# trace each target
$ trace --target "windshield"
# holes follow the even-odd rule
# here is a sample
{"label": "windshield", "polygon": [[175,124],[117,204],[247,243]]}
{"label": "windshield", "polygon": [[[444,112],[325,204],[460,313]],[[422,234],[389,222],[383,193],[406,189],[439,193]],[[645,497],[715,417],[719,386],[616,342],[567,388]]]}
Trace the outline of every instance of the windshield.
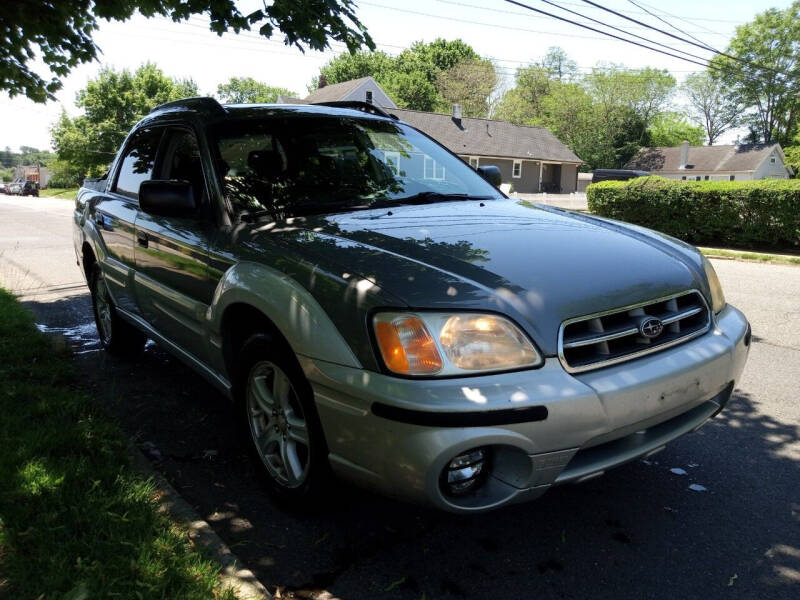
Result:
{"label": "windshield", "polygon": [[223,181],[225,195],[234,213],[240,217],[255,214],[266,214],[277,220],[287,217],[343,211],[414,202],[478,198],[482,199],[502,197],[496,189],[484,180],[468,165],[419,132],[402,124],[378,119],[324,115],[291,116],[259,120],[227,121],[212,132],[212,141],[216,143],[218,165]]}

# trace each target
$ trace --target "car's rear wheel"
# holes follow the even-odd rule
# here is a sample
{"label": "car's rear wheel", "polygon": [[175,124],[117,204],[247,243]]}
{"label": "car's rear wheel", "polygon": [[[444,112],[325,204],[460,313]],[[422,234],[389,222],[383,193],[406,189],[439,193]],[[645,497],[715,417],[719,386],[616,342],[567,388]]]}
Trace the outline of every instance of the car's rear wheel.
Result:
{"label": "car's rear wheel", "polygon": [[240,354],[240,372],[243,378],[238,387],[238,404],[250,451],[258,461],[272,492],[281,499],[304,503],[313,500],[328,480],[327,448],[310,386],[290,350],[282,344],[274,344],[267,335],[255,335],[245,343]]}
{"label": "car's rear wheel", "polygon": [[104,349],[115,354],[132,354],[141,351],[146,341],[146,336],[140,331],[122,319],[118,314],[111,298],[106,281],[99,264],[95,263],[91,268],[90,288],[94,315],[100,341]]}

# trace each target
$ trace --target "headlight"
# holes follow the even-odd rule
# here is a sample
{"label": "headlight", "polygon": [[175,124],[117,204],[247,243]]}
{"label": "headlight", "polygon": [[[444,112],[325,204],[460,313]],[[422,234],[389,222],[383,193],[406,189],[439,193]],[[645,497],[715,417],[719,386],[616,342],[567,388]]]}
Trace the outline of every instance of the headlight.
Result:
{"label": "headlight", "polygon": [[373,322],[376,341],[385,365],[392,372],[403,375],[420,376],[430,375],[445,376],[504,370],[537,366],[541,364],[541,357],[531,342],[512,322],[503,317],[490,314],[462,313],[405,313],[387,312],[374,315]]}
{"label": "headlight", "polygon": [[702,256],[703,267],[707,279],[711,294],[712,302],[712,309],[714,314],[718,314],[725,307],[726,302],[722,288],[717,275],[710,261],[704,256]]}

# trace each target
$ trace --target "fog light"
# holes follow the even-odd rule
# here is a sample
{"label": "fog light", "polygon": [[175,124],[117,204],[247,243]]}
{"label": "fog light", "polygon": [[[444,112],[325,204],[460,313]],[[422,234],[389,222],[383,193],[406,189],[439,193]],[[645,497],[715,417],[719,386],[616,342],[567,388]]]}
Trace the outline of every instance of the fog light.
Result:
{"label": "fog light", "polygon": [[463,495],[478,488],[483,482],[488,471],[488,463],[489,453],[487,448],[478,448],[459,455],[452,459],[443,471],[441,481],[443,491],[450,495]]}

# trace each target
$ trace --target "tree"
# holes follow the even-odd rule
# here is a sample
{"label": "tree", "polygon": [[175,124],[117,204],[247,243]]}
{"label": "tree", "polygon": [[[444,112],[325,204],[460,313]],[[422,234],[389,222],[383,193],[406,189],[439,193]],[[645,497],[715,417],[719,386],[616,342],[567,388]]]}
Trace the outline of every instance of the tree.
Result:
{"label": "tree", "polygon": [[798,144],[784,148],[784,153],[786,160],[786,165],[792,168],[795,178],[800,178],[800,139],[795,138],[795,143]]}
{"label": "tree", "polygon": [[490,110],[490,98],[498,82],[497,74],[493,64],[487,60],[462,60],[450,68],[439,73],[436,80],[436,87],[443,98],[449,103],[461,105],[463,115],[467,117],[488,117]]}
{"label": "tree", "polygon": [[719,55],[711,61],[711,70],[733,94],[738,97],[748,110],[745,121],[760,141],[767,143],[774,141],[788,143],[797,132],[797,121],[800,114],[800,31],[800,2],[796,1],[784,10],[770,9],[756,16],[753,22],[737,27],[736,33],[725,52],[738,60]]}
{"label": "tree", "polygon": [[551,79],[555,79],[561,82],[571,81],[577,78],[578,74],[577,63],[569,58],[566,52],[561,48],[557,46],[549,47],[543,59],[538,64],[547,72]]}
{"label": "tree", "polygon": [[722,134],[738,124],[741,105],[726,89],[721,80],[707,72],[702,72],[688,75],[683,84],[682,89],[689,100],[693,120],[704,128],[709,145],[713,145]]}
{"label": "tree", "polygon": [[688,141],[691,146],[702,146],[705,136],[704,127],[691,124],[683,114],[674,112],[666,112],[657,116],[652,122],[648,130],[650,140],[649,144],[653,146],[678,146],[684,141]]}
{"label": "tree", "polygon": [[71,118],[63,110],[59,119],[50,130],[58,159],[69,164],[60,166],[62,172],[78,173],[80,177],[101,175],[113,158],[132,126],[157,105],[171,100],[198,95],[197,85],[190,80],[175,80],[168,77],[152,63],[146,63],[132,73],[128,70],[116,71],[111,68],[102,68],[95,79],[89,81],[86,87],[77,94],[76,106],[83,109],[84,114]]}
{"label": "tree", "polygon": [[222,102],[230,104],[263,103],[273,103],[277,101],[279,95],[284,96],[293,96],[294,93],[284,88],[277,87],[273,87],[249,77],[238,78],[233,76],[228,82],[217,86],[217,96]]}
{"label": "tree", "polygon": [[[381,51],[370,52],[366,51],[358,51],[353,53],[343,53],[333,58],[321,68],[320,73],[325,76],[328,85],[339,83],[364,77],[371,76],[378,81],[383,80],[393,68],[394,58]],[[316,89],[319,83],[316,78],[309,87],[309,91]]]}
{"label": "tree", "polygon": [[[41,6],[32,2],[9,1],[0,2],[0,29],[3,39],[0,49],[0,90],[7,90],[10,96],[22,94],[39,103],[54,98],[54,93],[62,87],[62,80],[75,66],[95,60],[98,49],[92,37],[100,19],[126,21],[137,11],[146,17],[163,16],[182,22],[195,14],[207,14],[210,18],[210,29],[219,35],[231,30],[237,32],[255,29],[267,39],[278,30],[284,34],[284,42],[302,49],[304,44],[314,50],[324,50],[330,38],[345,43],[350,53],[365,45],[374,50],[374,43],[363,25],[355,16],[355,0],[275,0],[245,15],[239,11],[234,0],[51,0]],[[41,70],[34,62],[41,59],[47,69]]]}
{"label": "tree", "polygon": [[[462,61],[477,61],[481,58],[469,45],[459,40],[451,40],[438,39],[429,43],[417,42],[396,57],[392,57],[383,52],[357,52],[350,54],[341,54],[330,61],[320,70],[320,75],[324,77],[329,85],[368,76],[372,76],[399,107],[427,111],[448,109],[448,103],[437,88],[437,79],[441,73],[453,68]],[[309,87],[310,92],[316,89],[319,82],[315,78]]]}

